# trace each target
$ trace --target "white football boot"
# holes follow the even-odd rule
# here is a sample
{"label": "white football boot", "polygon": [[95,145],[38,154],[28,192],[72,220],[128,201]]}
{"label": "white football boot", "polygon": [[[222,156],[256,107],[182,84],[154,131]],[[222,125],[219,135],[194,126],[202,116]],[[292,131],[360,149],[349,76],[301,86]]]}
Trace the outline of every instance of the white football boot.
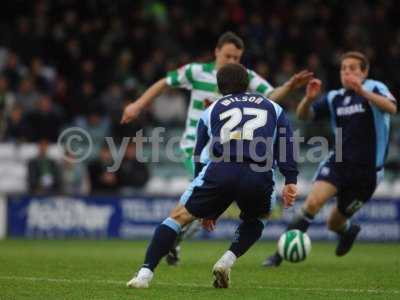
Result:
{"label": "white football boot", "polygon": [[149,269],[145,268],[141,268],[137,274],[128,282],[127,283],[127,287],[132,288],[148,288],[151,281],[153,277],[153,272]]}
{"label": "white football boot", "polygon": [[216,263],[213,268],[213,273],[214,279],[213,286],[216,288],[227,288],[229,287],[230,279],[230,274],[231,268],[235,262],[236,261],[236,257],[231,251],[227,251]]}

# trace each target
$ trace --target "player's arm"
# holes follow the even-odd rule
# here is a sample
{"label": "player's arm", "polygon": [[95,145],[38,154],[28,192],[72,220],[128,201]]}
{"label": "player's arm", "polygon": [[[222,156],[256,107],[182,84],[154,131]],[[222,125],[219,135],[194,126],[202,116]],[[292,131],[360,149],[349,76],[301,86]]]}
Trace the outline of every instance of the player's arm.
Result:
{"label": "player's arm", "polygon": [[294,154],[294,149],[293,132],[289,122],[284,112],[281,112],[277,124],[277,135],[274,146],[274,159],[277,163],[279,170],[285,178],[285,184],[296,184],[298,172]]}
{"label": "player's arm", "polygon": [[268,96],[271,99],[278,103],[284,98],[291,92],[294,90],[304,86],[306,84],[312,79],[314,74],[313,73],[306,70],[304,70],[300,72],[295,74],[286,82],[282,85],[274,89]]}
{"label": "player's arm", "polygon": [[124,110],[123,115],[121,121],[122,124],[128,123],[136,119],[143,110],[153,103],[154,100],[168,87],[166,77],[158,81],[151,86],[134,102],[129,104]]}
{"label": "player's arm", "polygon": [[364,88],[360,80],[354,76],[349,76],[346,80],[351,88],[358,94],[366,99],[372,104],[379,108],[381,110],[390,114],[396,114],[397,110],[396,100],[395,99],[386,87],[386,86],[382,85],[380,93],[383,94],[379,94],[372,91],[368,91],[368,90]]}
{"label": "player's arm", "polygon": [[[297,194],[297,177],[298,175],[297,164],[295,160],[293,141],[293,132],[289,122],[284,112],[281,112],[277,122],[277,137],[275,141],[274,148],[274,159],[277,163],[279,170],[285,178],[285,184],[282,192],[282,196],[285,208],[293,205]],[[282,144],[284,147],[280,148]]]}
{"label": "player's arm", "polygon": [[[206,120],[202,117],[199,121],[197,126],[196,141],[196,142],[193,154],[194,156],[193,162],[194,160],[194,177],[197,177],[201,171],[204,166],[204,162],[205,163],[202,159],[202,155],[203,151],[207,151],[206,146],[209,141],[210,138],[208,134],[208,125]],[[208,110],[206,110],[203,114],[203,116],[207,115],[208,114]]]}
{"label": "player's arm", "polygon": [[[213,107],[211,106],[203,112],[202,116],[199,121],[197,126],[196,137],[196,142],[194,150],[194,177],[196,178],[204,167],[206,162],[203,159],[202,154],[209,155],[204,151],[209,151],[207,146],[211,138],[209,134],[209,128],[210,124],[209,123],[210,111]],[[216,229],[216,219],[202,219],[201,224],[204,229],[210,232]]]}
{"label": "player's arm", "polygon": [[390,114],[396,114],[397,112],[397,105],[388,98],[375,93],[363,90],[360,95],[367,99],[368,101],[383,111],[384,111]]}
{"label": "player's arm", "polygon": [[322,84],[320,80],[316,79],[312,79],[307,85],[306,90],[306,94],[297,107],[296,112],[297,117],[302,120],[310,120],[314,119],[315,115],[313,108],[312,110],[312,105],[316,100],[321,90],[321,88]]}
{"label": "player's arm", "polygon": [[176,70],[168,72],[166,77],[158,81],[151,86],[143,93],[141,97],[134,102],[130,104],[125,108],[121,121],[121,123],[127,123],[134,120],[139,116],[140,112],[146,108],[154,102],[154,101],[168,86],[173,87],[191,89],[192,85],[193,70],[192,64],[188,64]]}
{"label": "player's arm", "polygon": [[273,93],[274,89],[274,88],[270,83],[255,72],[251,70],[248,70],[249,82],[248,91],[252,92],[256,92],[264,95],[267,97]]}
{"label": "player's arm", "polygon": [[[206,162],[203,159],[202,154],[206,154],[205,151],[209,151],[207,146],[211,138],[209,134],[209,126],[210,126],[209,122],[210,110],[212,109],[212,105],[208,109],[203,112],[202,116],[199,121],[197,127],[196,138],[196,142],[194,150],[194,177],[196,178],[199,174],[203,168]],[[201,224],[204,229],[210,232],[216,229],[216,219],[202,219]]]}

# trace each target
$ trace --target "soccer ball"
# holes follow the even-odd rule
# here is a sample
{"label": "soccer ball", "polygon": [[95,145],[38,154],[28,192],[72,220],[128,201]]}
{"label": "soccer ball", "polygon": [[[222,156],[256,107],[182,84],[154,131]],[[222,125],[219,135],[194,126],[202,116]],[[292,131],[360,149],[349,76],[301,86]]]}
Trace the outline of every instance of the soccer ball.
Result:
{"label": "soccer ball", "polygon": [[305,233],[304,233],[299,230],[291,230],[282,234],[279,240],[278,245],[278,251],[281,257],[282,257],[287,261],[295,263],[303,261],[309,254],[311,250],[311,242],[309,236]]}

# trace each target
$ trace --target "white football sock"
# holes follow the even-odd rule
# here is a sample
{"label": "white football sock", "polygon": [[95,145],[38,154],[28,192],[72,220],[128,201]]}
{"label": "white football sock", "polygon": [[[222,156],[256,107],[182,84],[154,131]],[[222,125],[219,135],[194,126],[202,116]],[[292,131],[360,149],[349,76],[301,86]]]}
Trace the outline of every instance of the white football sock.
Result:
{"label": "white football sock", "polygon": [[226,268],[231,268],[235,262],[237,258],[235,254],[231,251],[230,250],[226,251],[220,259],[219,262]]}
{"label": "white football sock", "polygon": [[142,278],[150,279],[151,280],[153,276],[153,272],[150,269],[142,267],[139,271],[137,275],[137,277]]}

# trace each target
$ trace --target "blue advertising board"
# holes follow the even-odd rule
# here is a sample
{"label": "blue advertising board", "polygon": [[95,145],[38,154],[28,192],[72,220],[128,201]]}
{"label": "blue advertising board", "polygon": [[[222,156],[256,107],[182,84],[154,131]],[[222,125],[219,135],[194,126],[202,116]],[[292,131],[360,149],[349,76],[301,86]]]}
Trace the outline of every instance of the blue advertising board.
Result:
{"label": "blue advertising board", "polygon": [[[130,197],[126,198],[114,197],[73,197],[61,196],[39,197],[23,196],[21,197],[8,197],[7,214],[8,235],[12,237],[47,238],[62,238],[66,237],[83,238],[117,238],[128,239],[149,238],[152,234],[156,225],[163,221],[178,201],[173,197]],[[364,206],[354,217],[354,221],[362,225],[362,229],[359,239],[367,241],[400,241],[400,202],[393,199],[373,199]],[[284,210],[282,214],[270,221],[263,233],[262,239],[276,239],[283,231],[303,201],[298,201],[293,209]],[[327,230],[325,223],[334,202],[332,201],[326,205],[318,215],[309,230],[310,237],[314,240],[327,240],[336,239],[335,234]],[[236,218],[221,217],[217,224],[217,228],[212,234],[203,230],[198,233],[196,237],[206,239],[219,238],[223,239],[232,237],[239,222]]]}

